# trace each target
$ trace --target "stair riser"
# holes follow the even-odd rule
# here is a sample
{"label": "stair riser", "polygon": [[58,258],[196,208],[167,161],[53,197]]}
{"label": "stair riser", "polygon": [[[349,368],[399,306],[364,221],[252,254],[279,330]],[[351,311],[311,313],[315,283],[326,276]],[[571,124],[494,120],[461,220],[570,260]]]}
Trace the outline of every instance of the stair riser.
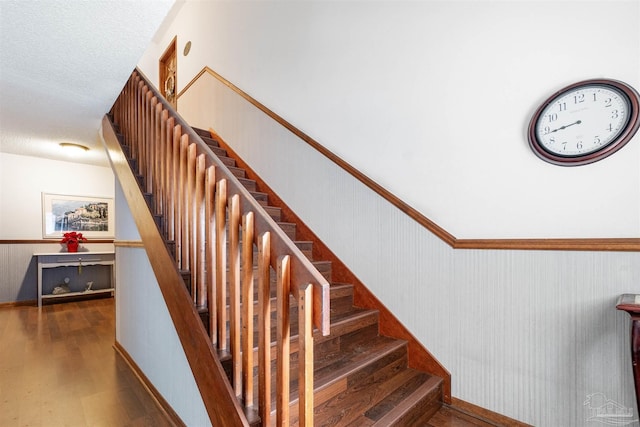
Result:
{"label": "stair riser", "polygon": [[223,149],[215,146],[209,145],[207,145],[212,151],[216,156],[221,157],[228,157],[227,154],[226,150]]}

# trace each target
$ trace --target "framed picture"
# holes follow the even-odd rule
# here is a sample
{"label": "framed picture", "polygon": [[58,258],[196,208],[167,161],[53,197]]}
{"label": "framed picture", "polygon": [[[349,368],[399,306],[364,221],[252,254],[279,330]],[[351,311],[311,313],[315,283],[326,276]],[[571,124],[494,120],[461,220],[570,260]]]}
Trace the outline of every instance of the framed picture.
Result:
{"label": "framed picture", "polygon": [[48,239],[61,239],[64,233],[74,231],[82,233],[88,239],[112,239],[114,235],[114,204],[112,198],[76,196],[42,193],[43,219],[43,238]]}

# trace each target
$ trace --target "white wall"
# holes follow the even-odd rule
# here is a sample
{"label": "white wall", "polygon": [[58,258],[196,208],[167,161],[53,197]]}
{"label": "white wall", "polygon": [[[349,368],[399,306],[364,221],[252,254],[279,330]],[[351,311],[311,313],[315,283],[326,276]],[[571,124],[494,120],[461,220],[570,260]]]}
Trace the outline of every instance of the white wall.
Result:
{"label": "white wall", "polygon": [[[140,63],[146,73],[157,81],[157,59],[176,34],[178,42],[178,91],[207,65],[459,238],[640,237],[640,135],[614,156],[594,164],[571,168],[550,165],[538,159],[527,146],[526,130],[531,114],[544,98],[566,85],[583,79],[604,77],[620,79],[640,89],[640,5],[637,1],[550,1],[286,2],[187,2],[162,37],[160,33]],[[188,40],[192,41],[191,51],[186,58],[181,51]]]}
{"label": "white wall", "polygon": [[114,192],[114,175],[109,167],[101,167],[83,164],[51,160],[42,158],[0,153],[0,240],[21,239],[42,239],[42,193],[113,198]]}
{"label": "white wall", "polygon": [[[42,158],[0,153],[0,240],[42,240],[42,193],[103,197],[112,198],[114,194],[114,176],[110,168],[67,162],[50,160]],[[37,298],[37,264],[32,254],[36,252],[54,252],[62,250],[56,239],[50,243],[10,244],[0,244],[0,303],[33,300]],[[83,245],[91,251],[113,250],[113,244],[95,243],[90,242]]]}

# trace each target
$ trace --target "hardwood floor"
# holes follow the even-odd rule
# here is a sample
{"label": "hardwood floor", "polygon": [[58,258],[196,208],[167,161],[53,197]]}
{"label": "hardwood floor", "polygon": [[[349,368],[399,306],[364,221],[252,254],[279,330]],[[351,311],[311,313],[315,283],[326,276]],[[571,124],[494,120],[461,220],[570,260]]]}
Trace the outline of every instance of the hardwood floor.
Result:
{"label": "hardwood floor", "polygon": [[[45,305],[41,309],[31,306],[5,307],[0,310],[0,427],[146,426],[161,427],[172,425],[114,348],[115,332],[114,298],[105,298]],[[427,427],[483,427],[510,424],[488,422],[444,405],[427,423]]]}
{"label": "hardwood floor", "polygon": [[123,360],[113,348],[115,337],[114,298],[106,298],[47,305],[40,310],[36,307],[23,306],[0,309],[0,427],[110,426],[169,426],[170,424]]}

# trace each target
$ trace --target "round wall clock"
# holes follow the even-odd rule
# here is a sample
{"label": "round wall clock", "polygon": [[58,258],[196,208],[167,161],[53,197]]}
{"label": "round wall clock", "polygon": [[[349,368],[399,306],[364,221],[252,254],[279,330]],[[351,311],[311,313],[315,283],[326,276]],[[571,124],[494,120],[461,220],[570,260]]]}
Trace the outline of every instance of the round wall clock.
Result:
{"label": "round wall clock", "polygon": [[536,155],[546,161],[557,165],[572,166],[588,164],[602,159],[614,153],[624,146],[636,133],[640,125],[639,113],[640,105],[640,97],[637,91],[623,82],[607,79],[594,79],[580,82],[567,86],[554,94],[544,101],[534,114],[529,125],[528,138],[530,146]]}

